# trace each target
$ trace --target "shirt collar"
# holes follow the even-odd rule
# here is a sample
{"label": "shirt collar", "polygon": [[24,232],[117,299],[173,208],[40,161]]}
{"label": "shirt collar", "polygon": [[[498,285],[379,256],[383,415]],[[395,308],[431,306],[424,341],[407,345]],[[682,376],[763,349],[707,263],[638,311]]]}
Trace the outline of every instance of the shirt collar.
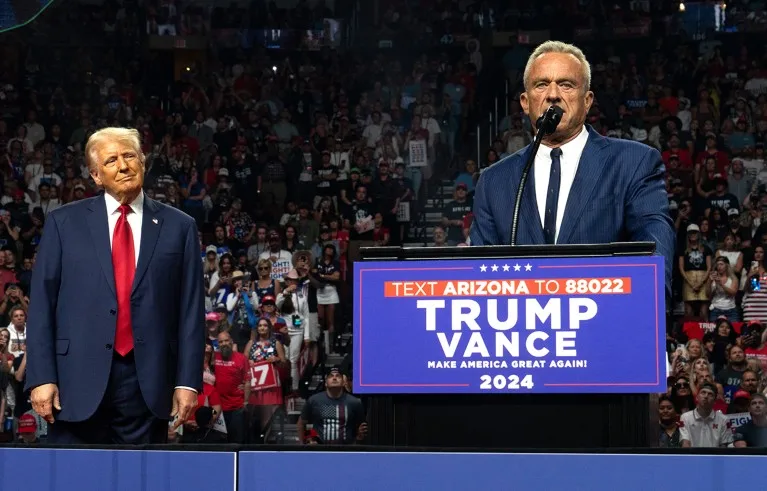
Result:
{"label": "shirt collar", "polygon": [[[580,155],[585,147],[588,140],[589,134],[584,124],[580,133],[572,140],[559,147],[562,151],[562,156],[566,157],[569,155]],[[546,150],[542,152],[545,156],[550,158],[550,152],[554,148],[541,144],[541,148]]]}
{"label": "shirt collar", "polygon": [[703,420],[705,421],[713,419],[715,415],[715,411],[712,410],[708,417],[704,418],[698,411],[696,407],[693,412],[695,419],[699,420]]}
{"label": "shirt collar", "polygon": [[[107,214],[109,215],[113,214],[118,211],[121,203],[109,194],[105,192],[104,195],[105,200],[107,209]],[[138,195],[129,205],[134,213],[138,214],[142,212],[143,208],[144,200],[144,194],[142,190]]]}

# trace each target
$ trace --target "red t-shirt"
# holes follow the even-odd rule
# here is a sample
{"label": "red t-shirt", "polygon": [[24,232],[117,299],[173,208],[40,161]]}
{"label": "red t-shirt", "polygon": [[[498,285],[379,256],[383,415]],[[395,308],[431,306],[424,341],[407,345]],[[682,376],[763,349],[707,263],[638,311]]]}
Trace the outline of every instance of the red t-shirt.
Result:
{"label": "red t-shirt", "polygon": [[224,360],[220,352],[216,352],[214,362],[214,371],[216,378],[215,388],[221,398],[222,411],[231,411],[243,408],[245,403],[244,392],[239,386],[250,383],[250,372],[248,360],[243,354],[236,352],[232,352],[232,357],[228,360]]}
{"label": "red t-shirt", "polygon": [[[211,407],[216,406],[220,406],[222,402],[220,397],[214,386],[210,384],[204,383],[202,392],[198,394],[198,403],[197,408],[205,406],[205,401],[207,397],[207,406]],[[195,421],[196,408],[195,411],[191,413],[187,421]]]}

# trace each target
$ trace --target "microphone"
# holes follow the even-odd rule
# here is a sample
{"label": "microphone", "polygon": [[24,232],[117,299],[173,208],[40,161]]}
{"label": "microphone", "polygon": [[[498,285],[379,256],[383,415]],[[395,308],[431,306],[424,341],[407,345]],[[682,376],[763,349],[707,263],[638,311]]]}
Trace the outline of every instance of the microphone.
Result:
{"label": "microphone", "polygon": [[529,151],[526,163],[521,175],[519,186],[516,194],[513,212],[510,241],[510,245],[515,246],[516,242],[518,227],[519,213],[523,194],[528,177],[529,172],[531,168],[543,137],[554,133],[564,114],[564,110],[557,105],[551,105],[538,119],[535,126],[537,130]]}
{"label": "microphone", "polygon": [[556,105],[552,105],[539,117],[536,123],[536,127],[538,131],[536,138],[542,133],[541,137],[554,133],[564,113],[563,109]]}

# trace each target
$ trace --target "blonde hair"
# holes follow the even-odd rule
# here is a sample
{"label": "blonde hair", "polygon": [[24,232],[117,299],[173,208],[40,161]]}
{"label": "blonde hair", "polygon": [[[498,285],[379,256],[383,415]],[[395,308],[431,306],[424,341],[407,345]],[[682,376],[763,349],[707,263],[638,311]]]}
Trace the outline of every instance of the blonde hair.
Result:
{"label": "blonde hair", "polygon": [[257,266],[255,267],[259,268],[263,266],[268,266],[270,271],[271,272],[273,265],[270,259],[266,258],[258,259]]}
{"label": "blonde hair", "polygon": [[114,141],[128,145],[135,151],[142,165],[145,163],[145,157],[141,149],[141,143],[139,133],[136,129],[119,127],[107,127],[93,133],[89,138],[86,144],[85,151],[89,171],[93,171],[97,166],[99,157],[98,152],[99,148],[105,143]]}
{"label": "blonde hair", "polygon": [[591,67],[582,50],[574,45],[558,41],[549,40],[539,45],[530,56],[525,67],[523,78],[523,83],[526,91],[529,86],[529,77],[532,66],[536,59],[545,54],[550,53],[556,53],[569,54],[575,57],[581,64],[583,68],[583,75],[585,83],[584,92],[590,90],[591,78]]}

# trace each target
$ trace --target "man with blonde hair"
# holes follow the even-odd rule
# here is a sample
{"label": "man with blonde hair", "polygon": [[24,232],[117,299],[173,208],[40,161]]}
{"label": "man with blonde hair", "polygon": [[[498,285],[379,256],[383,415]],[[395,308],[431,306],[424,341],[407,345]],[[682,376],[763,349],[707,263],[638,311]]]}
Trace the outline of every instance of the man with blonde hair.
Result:
{"label": "man with blonde hair", "polygon": [[[563,109],[562,119],[553,133],[544,137],[537,153],[523,194],[518,225],[517,244],[587,244],[626,241],[651,241],[656,243],[656,253],[665,257],[666,290],[670,291],[672,259],[674,255],[675,233],[669,211],[664,179],[665,171],[659,151],[637,142],[602,137],[585,122],[595,96],[590,90],[591,68],[582,51],[575,46],[557,41],[549,41],[538,46],[530,56],[524,71],[524,91],[520,98],[521,106],[535,127],[538,118],[553,104]],[[527,146],[482,172],[475,191],[473,224],[470,235],[471,245],[501,245],[510,243],[513,208],[521,175],[532,146]]]}
{"label": "man with blonde hair", "polygon": [[46,220],[32,277],[28,343],[27,385],[34,410],[50,423],[48,437],[50,443],[129,444],[161,443],[167,439],[169,419],[174,418],[176,426],[186,421],[197,402],[197,390],[201,387],[205,332],[201,265],[195,220],[179,211],[151,199],[142,192],[146,164],[137,130],[122,128],[104,128],[89,137],[85,152],[91,176],[105,193],[67,205],[51,212]]}

